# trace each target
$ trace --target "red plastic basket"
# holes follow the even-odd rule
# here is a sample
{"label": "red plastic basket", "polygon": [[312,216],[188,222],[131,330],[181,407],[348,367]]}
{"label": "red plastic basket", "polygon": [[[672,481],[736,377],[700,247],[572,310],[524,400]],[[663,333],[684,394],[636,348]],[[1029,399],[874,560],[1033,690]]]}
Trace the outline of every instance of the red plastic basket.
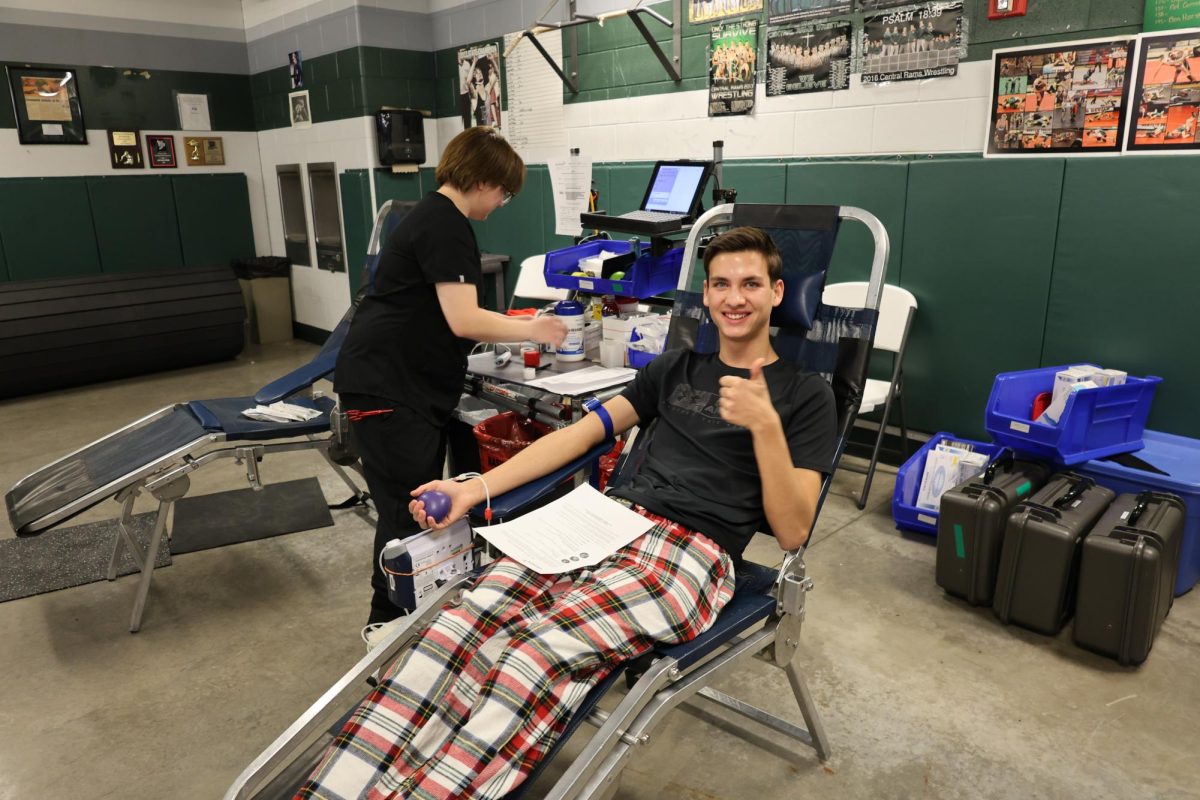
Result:
{"label": "red plastic basket", "polygon": [[625,444],[624,440],[617,440],[609,451],[598,458],[598,484],[597,489],[603,493],[610,479]]}
{"label": "red plastic basket", "polygon": [[486,472],[503,463],[537,439],[551,431],[550,426],[519,415],[515,412],[507,411],[496,415],[474,426],[473,431],[479,445],[481,465],[481,472]]}

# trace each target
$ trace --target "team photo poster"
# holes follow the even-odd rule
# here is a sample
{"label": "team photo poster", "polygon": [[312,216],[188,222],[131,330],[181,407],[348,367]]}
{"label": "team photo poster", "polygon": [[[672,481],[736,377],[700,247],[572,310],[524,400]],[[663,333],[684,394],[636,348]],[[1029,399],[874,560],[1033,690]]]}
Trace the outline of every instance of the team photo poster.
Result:
{"label": "team photo poster", "polygon": [[1200,28],[1157,36],[1143,36],[1138,57],[1137,84],[1130,101],[1133,113],[1125,139],[1127,152],[1189,152],[1200,149],[1200,139],[1197,132],[1197,120],[1200,110]]}
{"label": "team photo poster", "polygon": [[953,2],[937,2],[875,14],[864,15],[860,50],[862,59],[861,83],[872,84],[888,81],[915,80],[956,75],[963,43],[962,30],[963,5],[961,0]]}
{"label": "team photo poster", "polygon": [[692,24],[759,13],[763,10],[763,0],[688,0],[688,22]]}
{"label": "team photo poster", "polygon": [[851,0],[768,0],[768,23],[772,25],[803,20],[806,21],[850,14],[851,8]]}
{"label": "team photo poster", "polygon": [[1136,39],[1128,38],[1072,42],[1031,49],[1012,48],[994,51],[991,117],[984,156],[1006,156],[1075,153],[1113,153],[1121,150],[1129,92],[1125,74]]}
{"label": "team photo poster", "polygon": [[841,20],[767,28],[767,65],[765,82],[767,96],[847,89],[849,84],[851,53],[851,24],[849,20]]}
{"label": "team photo poster", "polygon": [[748,19],[714,25],[711,30],[709,84],[709,116],[745,115],[752,111],[755,99],[757,56],[758,50],[757,19]]}

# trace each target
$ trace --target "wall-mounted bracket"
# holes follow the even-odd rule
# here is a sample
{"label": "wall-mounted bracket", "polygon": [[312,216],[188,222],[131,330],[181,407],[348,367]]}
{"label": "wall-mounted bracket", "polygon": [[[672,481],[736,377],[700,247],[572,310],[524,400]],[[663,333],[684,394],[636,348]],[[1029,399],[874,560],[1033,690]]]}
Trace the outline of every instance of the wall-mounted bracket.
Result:
{"label": "wall-mounted bracket", "polygon": [[[579,92],[578,74],[578,42],[576,26],[596,22],[602,25],[607,18],[627,15],[646,41],[672,80],[677,82],[682,80],[681,63],[681,31],[680,26],[681,0],[672,0],[673,20],[669,20],[652,9],[639,6],[595,16],[578,14],[576,10],[576,0],[568,0],[569,19],[562,22],[540,20],[519,35],[504,54],[506,58],[523,39],[528,38],[573,95]],[[569,74],[555,62],[553,58],[537,38],[539,34],[558,30],[569,30],[570,58],[564,57],[564,66],[568,69],[575,67]],[[642,15],[647,15],[672,29],[672,54],[669,58],[642,19]],[[558,0],[553,0],[543,17],[556,5]]]}

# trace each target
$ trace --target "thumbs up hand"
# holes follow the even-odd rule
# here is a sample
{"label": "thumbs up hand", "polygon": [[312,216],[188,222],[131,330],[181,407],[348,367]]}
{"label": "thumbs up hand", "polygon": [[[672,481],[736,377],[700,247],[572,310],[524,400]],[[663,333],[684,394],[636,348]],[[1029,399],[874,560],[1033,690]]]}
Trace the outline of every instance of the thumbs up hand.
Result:
{"label": "thumbs up hand", "polygon": [[766,380],[762,368],[765,363],[765,358],[759,358],[751,365],[749,378],[726,376],[720,378],[720,387],[719,410],[722,418],[729,423],[746,428],[753,432],[758,428],[777,421],[778,417],[771,401]]}

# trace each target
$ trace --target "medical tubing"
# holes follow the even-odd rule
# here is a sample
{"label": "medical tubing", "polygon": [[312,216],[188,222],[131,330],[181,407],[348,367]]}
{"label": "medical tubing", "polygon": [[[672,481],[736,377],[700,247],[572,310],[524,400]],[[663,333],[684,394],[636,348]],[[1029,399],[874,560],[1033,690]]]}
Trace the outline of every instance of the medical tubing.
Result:
{"label": "medical tubing", "polygon": [[487,483],[482,474],[475,472],[465,472],[451,479],[457,482],[463,482],[470,479],[479,479],[483,485],[485,496],[485,510],[484,517],[488,525],[491,525],[492,516],[492,512],[490,500],[490,491]]}

